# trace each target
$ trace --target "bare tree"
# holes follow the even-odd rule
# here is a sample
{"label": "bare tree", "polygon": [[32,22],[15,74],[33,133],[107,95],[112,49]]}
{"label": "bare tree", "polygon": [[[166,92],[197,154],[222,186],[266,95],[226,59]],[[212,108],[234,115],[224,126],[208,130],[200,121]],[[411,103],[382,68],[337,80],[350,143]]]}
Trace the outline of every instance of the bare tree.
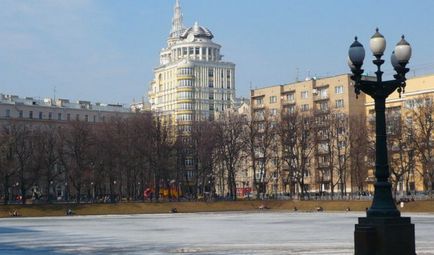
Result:
{"label": "bare tree", "polygon": [[191,144],[193,160],[194,169],[195,183],[196,189],[194,193],[197,199],[197,194],[204,195],[206,188],[210,191],[214,188],[209,186],[211,185],[213,178],[213,154],[215,150],[216,142],[215,140],[216,138],[215,134],[216,130],[214,123],[207,121],[195,121],[192,126],[191,135]]}
{"label": "bare tree", "polygon": [[39,175],[39,161],[34,161],[34,152],[37,150],[34,146],[35,137],[32,128],[25,124],[21,122],[11,122],[10,128],[10,132],[12,140],[12,151],[16,162],[17,168],[17,176],[18,184],[22,198],[22,203],[25,204],[27,197],[27,192],[36,182]]}
{"label": "bare tree", "polygon": [[336,173],[336,177],[333,179],[331,179],[332,183],[332,198],[334,193],[334,188],[338,185],[341,197],[346,195],[348,175],[349,173],[350,144],[349,122],[348,115],[340,112],[335,112],[330,115],[331,131],[331,135],[332,141],[330,142],[331,146],[333,161],[337,163],[332,164],[332,172]]}
{"label": "bare tree", "polygon": [[254,113],[249,121],[248,120],[245,127],[245,131],[243,135],[244,144],[245,144],[244,150],[244,154],[246,157],[245,161],[248,162],[249,166],[252,170],[253,178],[253,187],[255,187],[256,193],[256,198],[259,199],[260,193],[260,183],[257,177],[259,169],[257,157],[257,152],[259,128],[259,122],[256,120],[260,117]]}
{"label": "bare tree", "polygon": [[222,161],[227,178],[227,185],[229,193],[230,198],[236,201],[237,195],[236,177],[237,171],[237,165],[240,159],[244,144],[243,142],[242,135],[244,128],[245,122],[245,118],[233,112],[230,111],[223,113],[217,125],[217,147],[218,145],[217,151],[220,155],[218,156]]}
{"label": "bare tree", "polygon": [[285,170],[288,172],[287,177],[287,181],[290,185],[291,192],[299,194],[301,199],[303,199],[307,191],[305,183],[305,179],[309,174],[310,159],[313,155],[315,147],[314,120],[310,113],[301,113],[297,111],[292,112],[283,112],[282,115],[279,129],[282,160],[286,166]]}
{"label": "bare tree", "polygon": [[160,190],[161,186],[166,179],[169,168],[170,161],[173,154],[174,142],[175,140],[172,134],[173,132],[172,126],[170,122],[164,122],[159,116],[154,116],[151,128],[148,134],[148,138],[150,142],[149,160],[152,171],[153,183],[154,185],[155,197],[158,202],[160,195]]}
{"label": "bare tree", "polygon": [[414,123],[414,130],[413,143],[415,144],[417,157],[422,169],[418,170],[424,181],[424,189],[429,191],[431,197],[433,196],[434,182],[434,97],[416,98],[416,104],[412,111]]}
{"label": "bare tree", "polygon": [[40,181],[44,188],[44,192],[46,195],[46,201],[49,202],[51,201],[51,194],[54,193],[54,185],[58,179],[63,173],[59,160],[59,153],[62,153],[59,142],[58,126],[48,125],[46,126],[42,126],[38,129],[37,136],[35,143],[35,147],[39,149],[35,151],[35,157],[38,158],[41,165],[41,179]]}
{"label": "bare tree", "polygon": [[93,146],[95,146],[95,141],[90,124],[89,123],[76,121],[77,122],[71,122],[69,126],[63,129],[61,135],[64,142],[64,151],[66,152],[61,155],[60,160],[64,168],[65,168],[69,183],[75,188],[76,194],[76,202],[80,203],[83,187],[86,182],[90,177],[91,173],[93,158],[92,152],[94,152]]}
{"label": "bare tree", "polygon": [[349,121],[350,137],[349,141],[350,143],[350,157],[351,169],[350,167],[351,174],[352,186],[356,187],[359,194],[365,191],[365,186],[367,175],[367,166],[366,161],[369,143],[368,142],[368,128],[359,128],[362,127],[366,127],[366,118],[362,115],[357,116],[351,116]]}
{"label": "bare tree", "polygon": [[11,133],[10,124],[5,124],[0,131],[0,175],[1,173],[3,192],[2,191],[3,200],[4,204],[8,204],[10,196],[10,190],[11,186],[12,178],[16,173],[17,170],[14,158],[13,149],[13,138]]}
{"label": "bare tree", "polygon": [[415,160],[415,143],[412,141],[414,133],[412,125],[404,120],[399,112],[398,114],[392,114],[388,119],[388,154],[389,152],[391,178],[393,186],[394,194],[396,196],[399,184],[403,185],[404,183],[408,183],[410,178],[414,176]]}
{"label": "bare tree", "polygon": [[[267,183],[274,177],[269,173],[271,160],[276,157],[277,146],[277,131],[276,116],[271,116],[270,110],[266,109],[265,110],[257,111],[253,114],[245,129],[245,134],[244,138],[245,150],[246,155],[250,158],[250,162],[253,173],[253,182],[256,192],[256,198],[259,199],[261,193],[264,194],[267,192]],[[277,172],[274,169],[273,173]]]}

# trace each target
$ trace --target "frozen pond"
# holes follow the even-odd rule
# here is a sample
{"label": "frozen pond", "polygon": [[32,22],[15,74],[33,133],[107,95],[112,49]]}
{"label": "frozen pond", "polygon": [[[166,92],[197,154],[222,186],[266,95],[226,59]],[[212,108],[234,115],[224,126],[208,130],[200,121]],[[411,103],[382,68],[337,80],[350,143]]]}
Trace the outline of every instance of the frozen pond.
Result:
{"label": "frozen pond", "polygon": [[[187,254],[288,254],[353,254],[353,237],[354,225],[361,213],[295,213],[273,212],[256,212],[254,213],[207,213],[105,216],[85,216],[34,218],[16,218],[0,219],[0,254],[45,254]],[[434,214],[409,214],[416,225],[417,255],[434,254]]]}

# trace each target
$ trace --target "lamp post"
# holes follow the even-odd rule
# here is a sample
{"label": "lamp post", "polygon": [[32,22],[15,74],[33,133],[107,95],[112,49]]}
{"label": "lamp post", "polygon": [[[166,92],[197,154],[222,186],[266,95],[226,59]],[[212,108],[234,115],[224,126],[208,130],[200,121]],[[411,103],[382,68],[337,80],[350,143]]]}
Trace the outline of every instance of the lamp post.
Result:
{"label": "lamp post", "polygon": [[404,91],[406,78],[405,75],[409,70],[406,66],[411,56],[411,47],[403,36],[396,46],[391,58],[391,62],[396,73],[393,80],[383,81],[382,76],[381,66],[385,61],[381,59],[386,47],[386,41],[377,28],[375,33],[370,40],[370,48],[375,58],[372,62],[377,66],[376,77],[375,81],[361,79],[363,71],[362,68],[365,52],[362,44],[357,41],[357,36],[351,47],[350,45],[348,64],[353,74],[351,78],[355,83],[355,92],[357,96],[361,91],[373,98],[375,102],[376,134],[376,154],[375,173],[376,181],[374,185],[375,190],[374,197],[371,207],[367,210],[367,217],[361,217],[355,227],[355,255],[388,255],[392,254],[415,255],[415,240],[414,227],[409,217],[401,217],[399,211],[396,207],[392,194],[387,153],[387,144],[385,112],[385,102],[387,97],[396,90],[400,94]]}

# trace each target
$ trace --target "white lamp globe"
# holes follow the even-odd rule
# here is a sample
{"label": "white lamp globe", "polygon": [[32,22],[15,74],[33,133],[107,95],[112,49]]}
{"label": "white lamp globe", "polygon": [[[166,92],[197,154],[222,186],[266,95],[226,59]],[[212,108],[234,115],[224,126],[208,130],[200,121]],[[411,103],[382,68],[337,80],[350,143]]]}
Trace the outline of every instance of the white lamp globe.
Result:
{"label": "white lamp globe", "polygon": [[407,64],[412,54],[412,50],[410,45],[405,39],[404,35],[402,35],[401,39],[397,44],[395,47],[395,54],[397,61],[401,64]]}
{"label": "white lamp globe", "polygon": [[385,50],[386,46],[386,41],[383,35],[380,33],[378,28],[376,28],[376,33],[371,37],[370,42],[370,48],[373,53],[374,56],[382,56]]}

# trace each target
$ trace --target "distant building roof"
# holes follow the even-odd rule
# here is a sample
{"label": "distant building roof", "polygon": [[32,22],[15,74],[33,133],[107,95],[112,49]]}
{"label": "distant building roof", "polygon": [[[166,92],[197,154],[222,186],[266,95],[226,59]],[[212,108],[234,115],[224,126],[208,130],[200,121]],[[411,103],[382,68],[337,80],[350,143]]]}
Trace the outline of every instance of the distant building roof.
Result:
{"label": "distant building roof", "polygon": [[68,99],[57,99],[55,100],[51,98],[37,99],[30,97],[21,98],[15,95],[10,95],[0,94],[0,104],[23,105],[33,106],[52,107],[70,109],[84,109],[97,111],[120,112],[131,112],[130,108],[124,106],[119,104],[109,104],[95,103],[93,104],[89,101],[78,100],[77,102],[72,102]]}

